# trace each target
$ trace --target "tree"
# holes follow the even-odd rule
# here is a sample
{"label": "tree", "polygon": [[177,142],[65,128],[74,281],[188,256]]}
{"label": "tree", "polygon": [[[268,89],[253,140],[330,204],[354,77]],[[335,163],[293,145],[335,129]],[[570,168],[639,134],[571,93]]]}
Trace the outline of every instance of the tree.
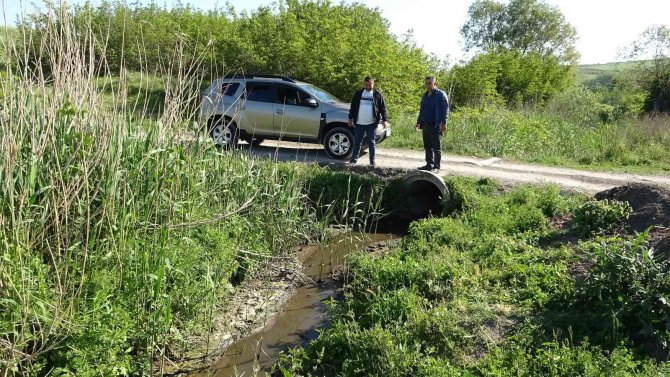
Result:
{"label": "tree", "polygon": [[519,52],[511,51],[493,51],[478,55],[465,64],[453,67],[447,78],[453,88],[453,101],[455,106],[485,106],[498,103],[506,104],[510,107],[520,107],[533,104],[543,104],[555,95],[566,89],[571,83],[572,75],[572,67],[560,64],[555,56],[543,56],[533,53],[522,56]]}
{"label": "tree", "polygon": [[[508,4],[503,4],[493,0],[478,0],[470,6],[468,13],[469,17],[461,30],[465,43],[466,50],[476,49],[482,52],[468,63],[456,68],[455,73],[459,73],[460,79],[470,84],[463,85],[454,80],[454,86],[466,91],[464,96],[457,95],[466,104],[484,104],[501,100],[511,107],[542,104],[556,94],[569,86],[574,80],[574,68],[578,56],[575,49],[576,30],[566,21],[560,10],[539,0],[513,0]],[[491,87],[496,89],[497,96],[492,96]],[[476,88],[481,88],[482,92],[478,93]]]}
{"label": "tree", "polygon": [[652,59],[650,60],[642,60],[637,66],[637,71],[640,84],[647,94],[645,102],[645,110],[656,112],[670,112],[670,27],[665,25],[655,25],[648,28],[631,46],[628,57],[634,59]]}
{"label": "tree", "polygon": [[556,8],[538,0],[513,0],[506,5],[493,0],[478,0],[470,6],[468,13],[468,20],[461,30],[467,50],[474,49],[485,51],[500,49],[519,52],[523,56],[534,54],[541,56],[554,56],[563,64],[574,64],[578,57],[575,49],[576,29],[566,21],[564,15]]}

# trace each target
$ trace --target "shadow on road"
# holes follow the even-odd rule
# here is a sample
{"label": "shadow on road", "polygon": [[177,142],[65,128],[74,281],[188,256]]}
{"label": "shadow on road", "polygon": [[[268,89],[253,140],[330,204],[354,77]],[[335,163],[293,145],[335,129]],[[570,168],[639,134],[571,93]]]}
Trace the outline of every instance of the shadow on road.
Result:
{"label": "shadow on road", "polygon": [[[321,146],[317,145],[312,146],[310,145],[306,146],[301,144],[291,145],[274,145],[274,144],[254,146],[240,143],[239,150],[248,153],[251,157],[272,159],[276,161],[289,162],[293,161],[302,162],[309,162],[323,164],[346,164],[349,160],[334,159],[328,156]],[[366,152],[362,152],[361,155],[366,155]]]}

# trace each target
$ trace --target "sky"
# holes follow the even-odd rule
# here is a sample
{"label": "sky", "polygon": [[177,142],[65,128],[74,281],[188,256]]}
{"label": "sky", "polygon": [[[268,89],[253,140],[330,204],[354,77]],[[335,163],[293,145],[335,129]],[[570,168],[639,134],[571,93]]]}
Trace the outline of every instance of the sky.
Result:
{"label": "sky", "polygon": [[[576,47],[581,55],[580,64],[597,64],[625,60],[619,55],[620,51],[631,43],[648,27],[654,24],[670,24],[670,0],[640,0],[632,1],[610,0],[546,0],[544,1],[559,8],[565,16],[567,21],[575,27],[579,37]],[[392,33],[400,35],[412,30],[415,41],[428,52],[453,62],[463,59],[466,55],[462,50],[462,41],[459,30],[466,20],[468,8],[473,0],[358,0],[357,2],[380,9],[384,17],[389,20]],[[13,24],[22,9],[29,10],[43,3],[39,0],[0,0],[4,13],[4,24]],[[270,5],[273,0],[229,0],[237,10],[252,10],[261,5]],[[217,5],[224,5],[226,1],[200,0],[182,0],[182,3],[189,3],[200,9],[209,9]],[[158,4],[172,4],[172,0],[156,0]],[[70,3],[80,3],[84,0],[70,0]]]}

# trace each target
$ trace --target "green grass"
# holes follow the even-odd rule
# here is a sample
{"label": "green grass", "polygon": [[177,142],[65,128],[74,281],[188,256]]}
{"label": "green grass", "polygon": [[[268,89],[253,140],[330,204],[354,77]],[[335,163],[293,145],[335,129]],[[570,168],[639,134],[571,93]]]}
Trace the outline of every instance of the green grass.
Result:
{"label": "green grass", "polygon": [[[434,376],[438,375],[471,376],[659,376],[670,373],[670,365],[656,360],[667,358],[668,321],[666,305],[661,297],[669,288],[666,274],[668,263],[650,258],[644,239],[590,238],[574,247],[557,241],[568,235],[584,234],[578,227],[567,231],[556,230],[551,219],[583,210],[587,199],[580,196],[562,196],[556,186],[540,187],[523,186],[505,193],[489,180],[453,178],[448,183],[455,197],[448,217],[423,220],[413,224],[408,235],[399,247],[382,256],[359,253],[348,259],[344,299],[330,302],[332,325],[306,347],[292,350],[283,356],[276,368],[288,376]],[[590,274],[585,277],[575,273],[575,267],[584,263],[590,265]]]}
{"label": "green grass", "polygon": [[[443,139],[443,151],[447,153],[483,157],[495,156],[514,161],[597,170],[609,170],[657,173],[670,171],[670,118],[664,117],[637,119],[624,119],[611,123],[603,123],[597,120],[597,114],[582,118],[579,114],[554,114],[550,112],[514,111],[503,109],[480,109],[461,108],[451,114],[446,133]],[[384,142],[384,146],[395,148],[422,149],[421,133],[414,130],[416,115],[408,114],[394,118],[394,135]]]}

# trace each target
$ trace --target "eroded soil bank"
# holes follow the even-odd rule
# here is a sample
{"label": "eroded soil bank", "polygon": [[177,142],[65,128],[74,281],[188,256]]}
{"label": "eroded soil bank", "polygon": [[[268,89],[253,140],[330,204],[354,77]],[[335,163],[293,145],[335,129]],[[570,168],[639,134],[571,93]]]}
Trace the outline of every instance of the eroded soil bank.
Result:
{"label": "eroded soil bank", "polygon": [[[362,250],[378,251],[398,242],[399,237],[388,234],[368,234],[349,232],[342,232],[325,245],[304,247],[299,253],[298,259],[302,267],[299,286],[290,293],[288,299],[283,301],[283,306],[276,311],[263,309],[266,314],[258,317],[257,330],[248,335],[237,340],[227,346],[221,356],[212,367],[194,375],[224,377],[241,375],[248,376],[255,375],[264,376],[270,370],[278,353],[292,347],[303,345],[318,336],[318,330],[328,325],[325,302],[330,298],[335,296],[340,285],[339,276],[348,254]],[[252,306],[246,309],[247,313],[253,311],[256,315],[259,309]],[[268,302],[263,302],[261,306],[267,307]],[[290,282],[296,281],[294,276]],[[281,298],[276,294],[275,299]]]}

